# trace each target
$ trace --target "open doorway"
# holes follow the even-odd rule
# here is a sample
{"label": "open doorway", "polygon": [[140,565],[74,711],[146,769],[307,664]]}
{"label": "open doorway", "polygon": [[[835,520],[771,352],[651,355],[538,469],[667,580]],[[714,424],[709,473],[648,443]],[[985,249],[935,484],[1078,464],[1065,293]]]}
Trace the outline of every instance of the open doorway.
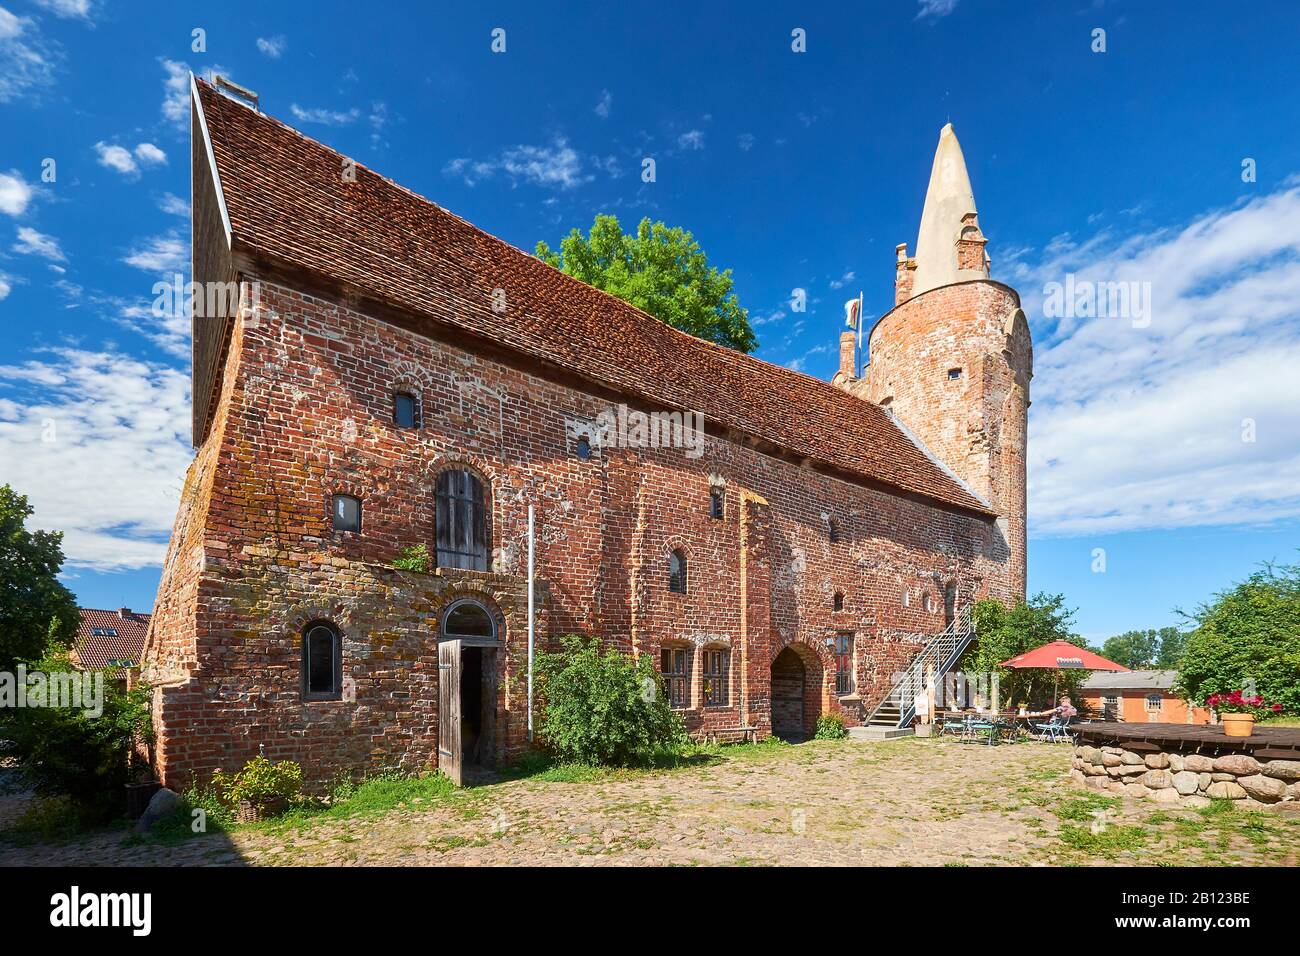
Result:
{"label": "open doorway", "polygon": [[443,615],[438,649],[439,671],[438,716],[438,764],[441,772],[460,786],[478,770],[486,770],[496,764],[496,730],[499,643],[495,618],[481,602],[467,599],[453,603]]}

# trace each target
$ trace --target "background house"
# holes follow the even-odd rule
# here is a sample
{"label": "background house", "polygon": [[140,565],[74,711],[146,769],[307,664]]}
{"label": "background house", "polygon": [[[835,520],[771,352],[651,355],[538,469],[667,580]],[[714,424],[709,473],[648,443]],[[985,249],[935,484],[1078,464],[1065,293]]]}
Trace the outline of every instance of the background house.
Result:
{"label": "background house", "polygon": [[130,670],[139,666],[151,615],[132,612],[128,607],[114,610],[79,609],[81,617],[77,639],[70,655],[71,662],[80,669],[90,671],[104,670],[109,679],[126,679]]}
{"label": "background house", "polygon": [[1133,670],[1116,673],[1096,672],[1079,686],[1083,701],[1089,711],[1117,721],[1208,724],[1210,720],[1209,710],[1199,707],[1190,707],[1184,699],[1170,692],[1178,673],[1174,670]]}

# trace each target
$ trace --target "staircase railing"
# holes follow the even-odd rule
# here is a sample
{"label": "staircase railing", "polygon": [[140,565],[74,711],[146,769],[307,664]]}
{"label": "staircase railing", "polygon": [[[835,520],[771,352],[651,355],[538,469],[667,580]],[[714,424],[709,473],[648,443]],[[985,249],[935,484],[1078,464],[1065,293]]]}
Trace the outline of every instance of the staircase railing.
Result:
{"label": "staircase railing", "polygon": [[927,673],[932,669],[936,685],[958,661],[973,639],[974,631],[969,607],[963,609],[945,629],[933,637],[896,681],[890,691],[872,712],[867,722],[871,723],[880,711],[891,703],[899,710],[898,727],[908,727],[915,714],[915,700],[926,688]]}

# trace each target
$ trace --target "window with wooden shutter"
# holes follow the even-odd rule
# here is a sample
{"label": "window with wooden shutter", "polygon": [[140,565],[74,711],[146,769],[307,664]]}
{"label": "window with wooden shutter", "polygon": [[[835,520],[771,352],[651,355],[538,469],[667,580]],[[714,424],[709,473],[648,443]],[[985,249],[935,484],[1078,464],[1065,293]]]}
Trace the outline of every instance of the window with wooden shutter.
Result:
{"label": "window with wooden shutter", "polygon": [[436,486],[436,511],[435,515],[436,561],[438,567],[486,571],[489,567],[490,537],[483,482],[472,472],[462,469],[449,469],[439,474]]}

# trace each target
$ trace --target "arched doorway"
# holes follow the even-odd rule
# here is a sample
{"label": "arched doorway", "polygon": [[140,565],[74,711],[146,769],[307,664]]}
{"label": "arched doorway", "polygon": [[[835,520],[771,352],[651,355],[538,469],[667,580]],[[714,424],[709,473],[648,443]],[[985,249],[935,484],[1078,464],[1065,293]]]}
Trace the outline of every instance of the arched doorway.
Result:
{"label": "arched doorway", "polygon": [[496,755],[497,667],[499,642],[497,620],[485,604],[473,598],[464,598],[450,603],[441,616],[438,650],[439,660],[439,697],[438,730],[439,769],[459,786],[463,781],[465,767],[493,767]]}
{"label": "arched doorway", "polygon": [[783,649],[773,661],[771,668],[771,713],[773,734],[787,740],[803,740],[812,736],[822,707],[822,668],[811,651],[792,645]]}

